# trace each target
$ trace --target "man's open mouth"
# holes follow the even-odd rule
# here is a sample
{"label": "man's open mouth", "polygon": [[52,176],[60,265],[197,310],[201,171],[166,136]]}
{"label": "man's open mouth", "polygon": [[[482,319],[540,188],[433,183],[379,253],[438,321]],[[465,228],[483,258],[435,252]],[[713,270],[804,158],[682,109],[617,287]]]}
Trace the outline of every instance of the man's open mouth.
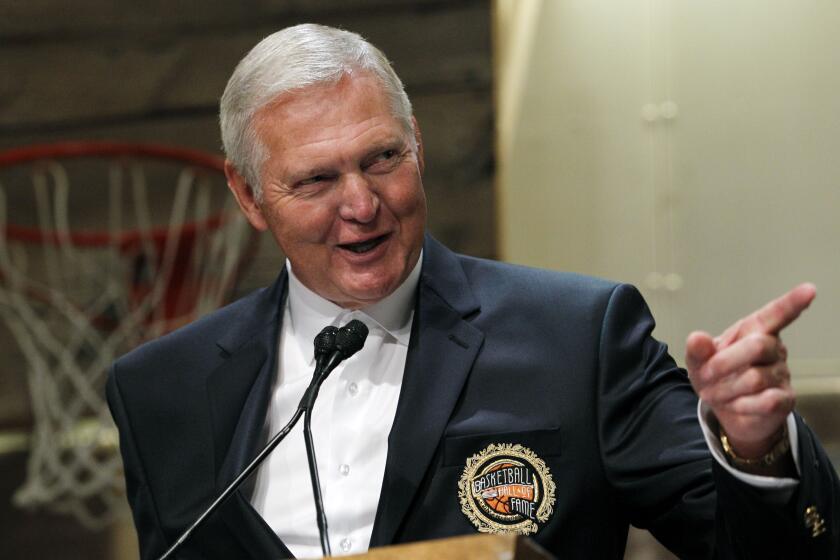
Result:
{"label": "man's open mouth", "polygon": [[386,234],[362,242],[346,244],[340,244],[339,247],[346,250],[359,254],[369,252],[382,243],[389,236]]}

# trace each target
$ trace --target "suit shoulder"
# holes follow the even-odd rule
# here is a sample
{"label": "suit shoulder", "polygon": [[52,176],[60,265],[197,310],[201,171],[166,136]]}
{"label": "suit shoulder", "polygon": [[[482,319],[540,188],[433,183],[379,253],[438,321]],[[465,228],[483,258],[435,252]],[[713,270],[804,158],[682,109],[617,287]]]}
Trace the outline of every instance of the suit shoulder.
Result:
{"label": "suit shoulder", "polygon": [[597,277],[572,272],[556,271],[461,255],[458,256],[465,273],[480,298],[482,293],[512,296],[519,295],[526,298],[537,296],[553,299],[558,296],[564,299],[608,299],[621,283]]}
{"label": "suit shoulder", "polygon": [[[618,316],[637,317],[650,315],[648,307],[641,293],[632,285],[592,276],[569,272],[547,270],[466,256],[457,255],[485,320],[509,320],[513,317],[526,318],[531,321],[561,325],[572,323],[599,331],[605,322]],[[561,316],[565,321],[558,321]]]}
{"label": "suit shoulder", "polygon": [[[194,367],[197,362],[204,362],[214,354],[209,349],[221,350],[216,345],[217,341],[225,339],[233,341],[247,339],[249,333],[244,331],[257,329],[276,317],[272,310],[264,308],[270,288],[262,288],[173,331],[153,340],[144,343],[119,358],[115,363],[122,370],[166,370],[176,366],[185,367]],[[259,315],[264,315],[266,319],[260,320]]]}

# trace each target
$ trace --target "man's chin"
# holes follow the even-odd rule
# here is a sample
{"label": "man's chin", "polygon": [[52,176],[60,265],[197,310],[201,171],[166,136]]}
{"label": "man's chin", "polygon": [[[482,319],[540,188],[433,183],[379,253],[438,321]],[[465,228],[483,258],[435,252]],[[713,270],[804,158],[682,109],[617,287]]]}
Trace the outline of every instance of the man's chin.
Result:
{"label": "man's chin", "polygon": [[399,286],[399,282],[380,282],[372,284],[358,285],[350,287],[346,287],[342,290],[338,300],[333,302],[342,307],[356,309],[366,307],[375,304],[389,296]]}

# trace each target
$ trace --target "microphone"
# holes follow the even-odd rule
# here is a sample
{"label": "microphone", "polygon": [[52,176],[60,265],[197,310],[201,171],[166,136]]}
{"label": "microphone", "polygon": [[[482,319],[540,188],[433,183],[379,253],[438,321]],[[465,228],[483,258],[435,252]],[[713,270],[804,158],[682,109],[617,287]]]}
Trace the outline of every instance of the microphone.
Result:
{"label": "microphone", "polygon": [[350,321],[347,325],[338,330],[335,340],[335,349],[328,361],[325,370],[330,371],[336,367],[341,361],[348,358],[357,352],[362,348],[369,333],[368,327],[361,321],[355,319]]}
{"label": "microphone", "polygon": [[326,328],[315,339],[316,362],[319,364],[314,375],[313,381],[301,401],[305,411],[304,424],[304,435],[309,469],[316,511],[316,517],[323,556],[328,557],[332,555],[328,534],[327,520],[324,510],[319,476],[311,431],[311,412],[321,384],[329,374],[340,362],[358,352],[363,346],[368,334],[368,328],[363,322],[354,319],[333,334],[332,332],[325,334]]}
{"label": "microphone", "polygon": [[318,393],[321,384],[337,365],[360,350],[363,346],[369,331],[366,325],[361,321],[354,319],[335,333],[333,346],[327,350],[331,334],[325,334],[326,330],[335,327],[327,327],[315,338],[316,354],[316,370],[312,382],[304,394],[299,406],[307,410],[311,410]]}
{"label": "microphone", "polygon": [[321,532],[322,545],[325,555],[329,555],[329,544],[326,532],[326,519],[324,514],[314,454],[311,450],[311,433],[309,429],[309,415],[321,384],[332,370],[342,361],[351,356],[361,349],[368,334],[368,329],[361,321],[354,320],[338,330],[333,326],[327,326],[317,335],[314,342],[316,363],[315,373],[296,410],[289,422],[278,432],[272,438],[255,457],[179,537],[157,560],[165,560],[173,557],[174,553],[184,544],[195,530],[229,498],[289,433],[306,411],[304,431],[310,465],[310,473],[315,494],[319,528]]}
{"label": "microphone", "polygon": [[327,326],[314,338],[314,351],[316,362],[315,375],[319,374],[329,357],[336,348],[335,338],[339,330],[336,326]]}

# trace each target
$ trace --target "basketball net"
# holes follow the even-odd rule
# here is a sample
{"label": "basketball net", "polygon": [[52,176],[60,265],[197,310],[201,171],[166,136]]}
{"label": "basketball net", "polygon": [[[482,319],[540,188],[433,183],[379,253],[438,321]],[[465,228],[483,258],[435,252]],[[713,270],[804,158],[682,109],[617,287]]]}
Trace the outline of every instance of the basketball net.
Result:
{"label": "basketball net", "polygon": [[[125,510],[125,490],[117,436],[103,394],[108,368],[117,357],[146,340],[153,339],[222,305],[232,294],[236,277],[255,247],[256,236],[226,194],[219,196],[221,162],[209,171],[204,163],[196,165],[178,156],[141,153],[103,153],[96,146],[82,157],[99,157],[95,165],[106,166],[107,188],[102,190],[100,205],[107,203],[106,227],[97,231],[73,229],[71,206],[71,182],[67,164],[58,158],[28,162],[34,226],[9,223],[18,213],[10,207],[7,187],[0,178],[0,312],[25,357],[34,424],[24,485],[14,494],[13,502],[20,507],[49,509],[74,515],[85,527],[102,528]],[[165,213],[155,209],[147,179],[148,157],[156,158],[153,165],[175,166],[175,186]]]}

